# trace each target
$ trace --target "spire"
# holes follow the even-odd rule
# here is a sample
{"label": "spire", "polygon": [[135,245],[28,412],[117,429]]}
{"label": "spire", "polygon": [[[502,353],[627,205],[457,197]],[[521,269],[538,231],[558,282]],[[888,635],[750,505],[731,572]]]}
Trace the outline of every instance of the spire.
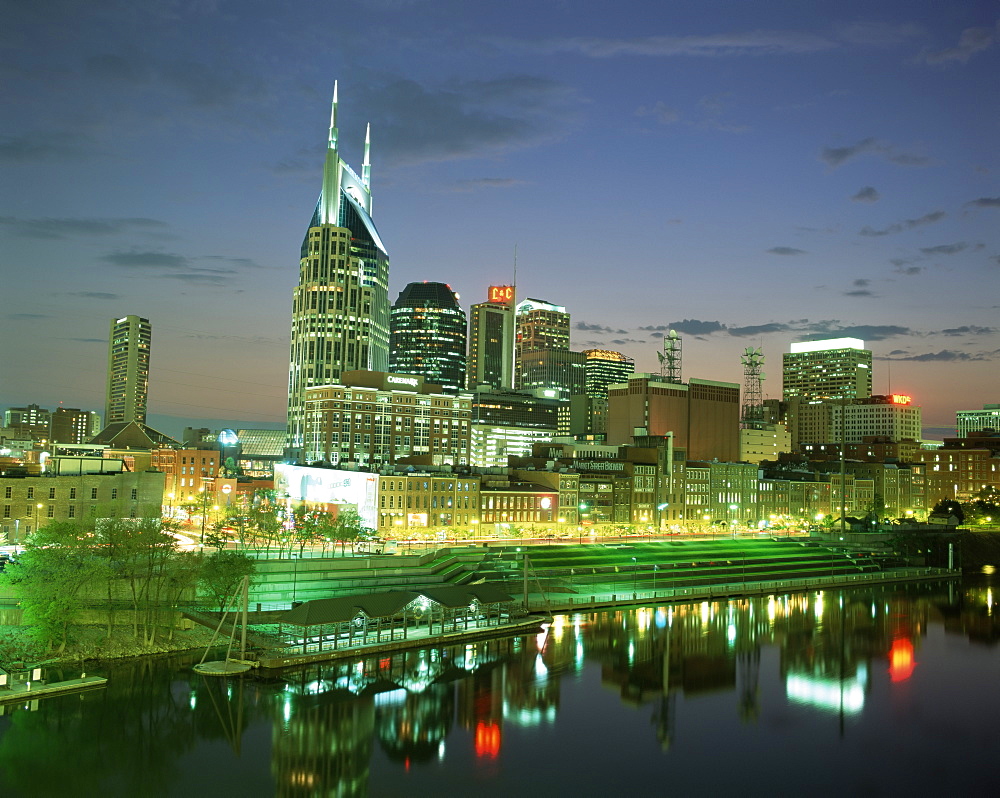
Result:
{"label": "spire", "polygon": [[338,97],[338,82],[335,81],[333,93],[329,138],[329,147],[333,149],[337,149],[338,145],[337,113]]}
{"label": "spire", "polygon": [[371,168],[370,161],[370,123],[368,123],[366,129],[366,134],[364,150],[364,159],[362,167],[362,182],[366,189],[370,189],[370,172]]}
{"label": "spire", "polygon": [[335,80],[333,95],[328,145],[324,167],[323,181],[320,202],[320,223],[338,224],[341,187],[341,167],[338,149],[338,132],[336,120],[338,100],[338,84]]}

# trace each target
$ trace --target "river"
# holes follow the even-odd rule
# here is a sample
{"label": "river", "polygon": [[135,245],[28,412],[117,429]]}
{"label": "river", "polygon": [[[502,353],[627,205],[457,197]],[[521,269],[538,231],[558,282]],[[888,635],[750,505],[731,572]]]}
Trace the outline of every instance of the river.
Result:
{"label": "river", "polygon": [[105,690],[4,707],[0,720],[0,796],[403,796],[464,795],[486,796],[957,795],[993,787],[1000,770],[996,732],[1000,711],[1000,627],[997,603],[1000,580],[983,576],[957,581],[871,587],[559,616],[540,634],[319,666],[271,675],[226,679],[198,676],[189,667],[198,658],[178,656],[109,665],[95,671],[110,678]]}

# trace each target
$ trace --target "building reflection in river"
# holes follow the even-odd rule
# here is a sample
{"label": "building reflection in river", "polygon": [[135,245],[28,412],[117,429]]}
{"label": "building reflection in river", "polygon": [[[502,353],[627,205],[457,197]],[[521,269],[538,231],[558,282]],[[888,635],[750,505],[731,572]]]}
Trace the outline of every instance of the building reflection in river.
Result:
{"label": "building reflection in river", "polygon": [[[557,616],[540,634],[328,663],[283,673],[214,682],[164,660],[114,666],[107,691],[71,700],[52,699],[36,703],[37,712],[6,706],[0,718],[0,793],[41,794],[38,779],[83,778],[79,768],[63,774],[59,765],[87,759],[86,782],[96,790],[135,763],[134,783],[148,782],[155,772],[163,787],[176,777],[172,761],[223,738],[233,752],[233,774],[252,771],[246,742],[253,739],[278,796],[361,795],[372,791],[373,773],[408,772],[463,762],[485,780],[498,774],[508,746],[530,739],[556,742],[562,705],[573,697],[575,712],[610,711],[603,697],[600,711],[579,684],[593,682],[605,697],[610,687],[624,711],[646,713],[651,725],[638,730],[664,749],[690,741],[698,715],[681,709],[712,704],[714,712],[729,710],[739,725],[754,724],[765,712],[827,714],[850,720],[865,715],[874,689],[890,693],[921,672],[921,652],[931,623],[976,642],[993,643],[1000,637],[993,587],[950,582],[784,595]],[[99,730],[122,724],[128,733],[110,738]],[[155,752],[159,761],[154,768],[146,752]]]}

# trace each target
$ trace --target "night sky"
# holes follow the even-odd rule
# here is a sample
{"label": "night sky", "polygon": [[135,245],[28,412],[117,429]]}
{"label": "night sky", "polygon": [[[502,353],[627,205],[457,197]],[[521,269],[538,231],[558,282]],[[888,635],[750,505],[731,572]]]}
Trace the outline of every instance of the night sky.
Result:
{"label": "night sky", "polygon": [[257,427],[284,420],[291,302],[301,241],[319,191],[333,82],[339,80],[341,153],[359,169],[366,123],[372,123],[373,214],[391,258],[391,301],[410,280],[451,283],[465,308],[486,298],[487,285],[510,283],[517,251],[518,294],[567,306],[573,321],[573,348],[615,348],[634,357],[639,371],[655,371],[663,333],[673,327],[684,339],[683,377],[742,382],[741,351],[760,345],[766,355],[764,396],[780,397],[781,355],[794,340],[858,336],[875,352],[874,391],[912,394],[928,428],[954,428],[954,411],[1000,401],[1000,112],[1000,33],[997,3],[881,0],[824,2],[513,1],[500,3],[394,0],[303,2],[3,0],[0,137],[2,269],[0,404],[103,408],[108,326],[111,318],[135,313],[153,322],[149,422],[175,436],[186,423]]}

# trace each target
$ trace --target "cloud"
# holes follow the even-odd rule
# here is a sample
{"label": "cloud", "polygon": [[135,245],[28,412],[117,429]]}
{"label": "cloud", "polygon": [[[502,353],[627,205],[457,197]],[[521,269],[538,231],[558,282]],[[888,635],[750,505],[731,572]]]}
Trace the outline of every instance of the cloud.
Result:
{"label": "cloud", "polygon": [[860,278],[853,281],[853,285],[856,287],[866,287],[870,285],[871,281],[867,279]]}
{"label": "cloud", "polygon": [[1000,197],[982,197],[965,203],[966,206],[985,207],[993,207],[1000,208]]}
{"label": "cloud", "polygon": [[930,163],[930,159],[924,156],[898,151],[893,145],[882,142],[875,138],[869,137],[847,146],[823,148],[820,153],[820,158],[832,168],[836,168],[851,160],[866,154],[878,155],[888,161],[903,166],[923,166]]}
{"label": "cloud", "polygon": [[627,330],[615,329],[598,324],[593,324],[580,321],[574,324],[572,328],[583,331],[597,332],[620,335],[627,334]]}
{"label": "cloud", "polygon": [[996,29],[984,27],[970,27],[962,31],[957,46],[927,53],[923,55],[922,60],[928,64],[939,64],[954,62],[966,63],[975,54],[985,50],[992,46],[996,40]]}
{"label": "cloud", "polygon": [[33,320],[49,318],[47,315],[34,313],[11,313],[6,315],[6,318],[13,320]]}
{"label": "cloud", "polygon": [[537,43],[528,43],[527,47],[549,54],[566,52],[593,58],[606,58],[622,56],[673,57],[679,56],[722,57],[811,53],[832,49],[838,46],[836,42],[811,33],[793,31],[758,30],[753,31],[692,36],[651,36],[628,38],[577,37],[545,40]]}
{"label": "cloud", "polygon": [[951,336],[974,335],[991,335],[997,333],[998,329],[993,327],[984,327],[972,325],[964,325],[960,327],[945,329],[940,331],[941,335]]}
{"label": "cloud", "polygon": [[879,230],[866,226],[859,231],[859,235],[873,237],[895,234],[937,222],[944,218],[947,214],[943,211],[936,211],[915,219],[904,220],[900,222],[894,223],[883,229]]}
{"label": "cloud", "polygon": [[974,353],[952,350],[939,350],[941,351],[910,355],[896,355],[891,357],[877,358],[881,360],[890,360],[920,362],[970,362],[995,360],[1000,354],[1000,349],[989,352]]}
{"label": "cloud", "polygon": [[856,194],[851,197],[851,200],[855,202],[872,203],[877,202],[880,198],[879,192],[874,187],[866,186],[859,190]]}
{"label": "cloud", "polygon": [[807,254],[806,250],[785,246],[779,246],[766,250],[767,253],[785,256],[789,256]]}
{"label": "cloud", "polygon": [[716,321],[707,321],[692,319],[684,319],[684,320],[671,323],[668,328],[683,334],[698,336],[709,335],[726,330],[726,326],[720,322]]}
{"label": "cloud", "polygon": [[929,255],[947,255],[956,254],[967,249],[969,245],[965,242],[958,242],[953,244],[939,245],[930,247],[920,248],[920,252]]}
{"label": "cloud", "polygon": [[191,265],[187,257],[176,254],[133,250],[129,252],[118,252],[106,254],[101,259],[110,264],[132,269],[176,269],[187,268]]}
{"label": "cloud", "polygon": [[658,101],[651,106],[641,106],[635,110],[635,115],[641,117],[651,117],[661,124],[668,125],[678,121],[681,117],[680,112],[675,109],[668,107],[663,101]]}
{"label": "cloud", "polygon": [[576,92],[560,82],[532,76],[515,75],[487,80],[454,81],[444,85],[429,87],[410,79],[394,78],[361,87],[371,110],[373,142],[390,162],[407,165],[481,157],[528,147],[559,137],[576,121],[580,101]]}
{"label": "cloud", "polygon": [[894,267],[893,271],[899,274],[907,276],[911,276],[919,274],[924,271],[924,267],[920,266],[914,265],[912,260],[901,258],[894,258],[889,261]]}
{"label": "cloud", "polygon": [[68,295],[83,298],[103,300],[118,300],[122,298],[122,295],[113,293],[85,291],[78,292],[69,292]]}
{"label": "cloud", "polygon": [[163,230],[169,227],[166,223],[155,219],[139,217],[125,218],[32,218],[0,217],[0,225],[7,227],[13,234],[28,238],[48,240],[69,238],[75,236],[104,236],[138,232]]}
{"label": "cloud", "polygon": [[516,186],[525,185],[527,181],[514,178],[498,178],[482,177],[457,181],[452,184],[452,190],[456,192],[466,192],[475,190],[481,188],[507,188]]}
{"label": "cloud", "polygon": [[856,289],[854,290],[846,291],[842,292],[844,296],[861,298],[866,297],[873,297],[877,295],[873,291],[865,289]]}
{"label": "cloud", "polygon": [[789,331],[791,328],[788,324],[771,322],[771,323],[733,327],[729,327],[727,331],[731,336],[738,337],[755,337],[767,334],[781,333]]}

